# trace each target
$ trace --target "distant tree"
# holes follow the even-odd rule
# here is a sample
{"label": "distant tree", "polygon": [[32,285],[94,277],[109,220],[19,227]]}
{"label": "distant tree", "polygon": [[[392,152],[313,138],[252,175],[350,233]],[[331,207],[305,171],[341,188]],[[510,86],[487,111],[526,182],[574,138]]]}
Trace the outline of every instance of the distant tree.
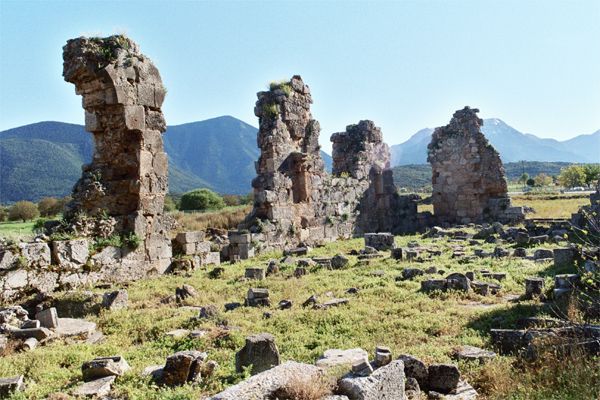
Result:
{"label": "distant tree", "polygon": [[8,216],[8,208],[0,205],[0,222],[2,222],[6,220]]}
{"label": "distant tree", "polygon": [[171,195],[166,195],[164,201],[164,211],[166,212],[173,211],[177,210],[177,205],[175,201]]}
{"label": "distant tree", "polygon": [[527,186],[531,187],[535,186],[535,180],[532,178],[528,178],[526,182]]}
{"label": "distant tree", "polygon": [[553,184],[553,182],[552,177],[547,175],[544,173],[540,173],[534,178],[535,186],[540,187],[548,186]]}
{"label": "distant tree", "polygon": [[220,209],[226,206],[222,197],[208,189],[204,188],[202,189],[197,189],[186,193],[181,197],[180,210],[203,210]]}
{"label": "distant tree", "polygon": [[577,165],[572,165],[562,169],[558,177],[558,181],[561,186],[568,188],[586,185],[586,175],[584,167]]}
{"label": "distant tree", "polygon": [[223,199],[226,205],[229,206],[237,206],[241,204],[242,196],[236,195],[223,195]]}
{"label": "distant tree", "polygon": [[28,201],[19,201],[12,206],[9,210],[8,218],[12,221],[22,220],[24,222],[39,217],[40,213],[39,212],[38,207],[35,203]]}
{"label": "distant tree", "polygon": [[589,186],[590,185],[595,184],[600,178],[600,165],[596,164],[587,164],[582,168],[584,169],[585,177],[585,184]]}
{"label": "distant tree", "polygon": [[38,208],[41,216],[46,217],[50,216],[54,216],[62,212],[62,203],[59,199],[52,197],[45,197],[38,202]]}
{"label": "distant tree", "polygon": [[526,184],[529,178],[529,174],[527,173],[523,173],[520,177],[518,181],[521,184]]}

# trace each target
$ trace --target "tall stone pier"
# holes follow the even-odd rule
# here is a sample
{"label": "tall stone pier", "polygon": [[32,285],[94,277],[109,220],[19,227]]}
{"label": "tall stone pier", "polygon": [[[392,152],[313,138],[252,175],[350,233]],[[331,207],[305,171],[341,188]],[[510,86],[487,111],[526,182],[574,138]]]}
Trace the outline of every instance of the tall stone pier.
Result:
{"label": "tall stone pier", "polygon": [[82,95],[86,129],[93,134],[95,149],[92,162],[84,166],[82,176],[74,188],[72,202],[68,206],[66,216],[76,233],[83,236],[101,236],[120,235],[126,238],[139,238],[139,246],[124,257],[122,262],[128,278],[145,275],[150,270],[162,272],[169,266],[171,254],[171,245],[164,225],[163,206],[168,187],[168,161],[163,146],[162,133],[167,129],[161,108],[166,93],[158,70],[148,58],[140,53],[138,45],[125,36],[118,35],[105,38],[80,38],[69,40],[63,49],[63,75],[65,80],[75,85],[76,93]]}
{"label": "tall stone pier", "polygon": [[522,207],[511,207],[511,201],[507,194],[507,185],[504,169],[498,153],[487,140],[481,131],[482,121],[477,115],[479,110],[466,107],[455,112],[449,124],[435,130],[428,148],[428,160],[432,166],[432,176],[434,216],[438,223],[474,223],[499,221],[504,223],[517,222],[524,218]]}

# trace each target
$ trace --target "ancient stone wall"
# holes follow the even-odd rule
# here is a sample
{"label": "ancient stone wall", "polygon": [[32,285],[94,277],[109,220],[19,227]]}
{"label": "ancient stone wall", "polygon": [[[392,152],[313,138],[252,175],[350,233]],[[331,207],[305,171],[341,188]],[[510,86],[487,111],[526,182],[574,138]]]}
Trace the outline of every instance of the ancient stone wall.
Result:
{"label": "ancient stone wall", "polygon": [[84,166],[83,175],[74,188],[73,201],[69,206],[67,216],[72,222],[76,233],[86,236],[119,234],[124,235],[135,235],[142,241],[137,250],[128,255],[128,260],[135,264],[143,264],[142,270],[155,269],[161,273],[169,265],[171,253],[170,241],[163,225],[163,206],[168,187],[167,175],[168,161],[163,148],[162,133],[167,128],[161,109],[166,92],[157,69],[132,40],[120,35],[106,38],[81,38],[69,40],[63,50],[63,75],[65,80],[75,85],[76,93],[82,95],[82,103],[85,110],[85,126],[94,136],[95,150],[91,164]]}
{"label": "ancient stone wall", "polygon": [[251,244],[273,248],[291,247],[300,243],[313,244],[319,242],[351,237],[369,231],[414,231],[416,227],[416,204],[411,198],[398,196],[395,189],[389,164],[389,148],[382,140],[381,130],[371,121],[361,121],[356,125],[350,125],[345,132],[337,133],[332,136],[334,161],[333,174],[326,174],[318,142],[320,130],[318,122],[311,117],[310,108],[312,101],[309,89],[299,76],[295,76],[288,82],[272,84],[269,91],[259,93],[254,113],[259,117],[258,145],[262,152],[256,166],[257,176],[253,181],[255,204],[252,212],[240,228],[249,230],[252,236],[242,244],[237,238],[247,234],[238,232],[232,233],[231,237],[236,246],[230,247],[237,257],[252,253]]}
{"label": "ancient stone wall", "polygon": [[487,140],[481,131],[482,121],[477,115],[479,110],[466,107],[455,112],[449,124],[434,131],[431,142],[428,147],[428,160],[432,166],[433,203],[435,219],[440,223],[454,223],[491,222],[515,222],[523,219],[524,215],[521,207],[511,207],[510,199],[507,194],[507,184],[504,173],[504,169],[498,153]]}
{"label": "ancient stone wall", "polygon": [[[65,209],[65,221],[52,221],[45,227],[54,235],[37,237],[34,243],[16,244],[0,240],[0,301],[15,298],[31,292],[51,292],[57,289],[68,289],[97,282],[119,282],[135,280],[154,273],[164,273],[171,264],[171,242],[163,213],[164,197],[167,191],[167,156],[163,148],[162,133],[167,129],[161,107],[166,92],[157,69],[132,40],[122,36],[113,36],[106,38],[81,38],[69,40],[63,50],[63,75],[66,81],[74,84],[77,93],[82,95],[86,129],[94,135],[95,150],[91,164],[84,166],[82,177],[74,187],[73,200]],[[219,263],[218,257],[208,260],[204,257],[203,262]],[[208,253],[195,251],[203,257]]]}

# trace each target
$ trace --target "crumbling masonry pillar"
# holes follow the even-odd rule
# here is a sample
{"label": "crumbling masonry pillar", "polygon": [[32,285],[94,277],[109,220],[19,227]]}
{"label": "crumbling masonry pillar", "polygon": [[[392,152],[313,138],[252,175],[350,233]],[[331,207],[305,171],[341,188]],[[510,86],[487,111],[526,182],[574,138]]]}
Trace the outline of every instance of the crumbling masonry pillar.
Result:
{"label": "crumbling masonry pillar", "polygon": [[163,206],[168,187],[167,169],[168,165],[167,156],[163,148],[162,134],[167,127],[161,110],[166,91],[163,86],[159,72],[150,60],[140,52],[136,43],[126,37],[119,35],[105,38],[80,38],[69,40],[63,50],[63,75],[65,80],[75,85],[77,94],[82,95],[86,129],[94,135],[95,150],[91,164],[84,166],[82,176],[74,188],[73,201],[68,207],[67,216],[84,235],[95,236],[106,236],[110,234],[136,235],[142,242],[123,262],[130,261],[132,269],[164,271],[169,264],[171,255],[170,241],[163,223]]}

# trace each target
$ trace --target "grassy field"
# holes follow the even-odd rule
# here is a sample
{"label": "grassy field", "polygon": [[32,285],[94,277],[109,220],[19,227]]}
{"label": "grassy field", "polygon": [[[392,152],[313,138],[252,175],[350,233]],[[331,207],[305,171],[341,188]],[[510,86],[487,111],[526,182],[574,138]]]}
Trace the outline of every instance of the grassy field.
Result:
{"label": "grassy field", "polygon": [[14,240],[31,238],[34,234],[33,231],[34,221],[29,221],[27,222],[0,222],[0,238],[4,238]]}
{"label": "grassy field", "polygon": [[[533,208],[536,212],[527,214],[525,218],[570,218],[572,213],[576,213],[581,206],[589,205],[589,194],[543,194],[542,193],[527,195],[519,195],[511,196],[513,206],[527,206]],[[433,213],[433,205],[418,205],[418,212],[428,211]]]}
{"label": "grassy field", "polygon": [[588,195],[577,194],[571,195],[566,194],[562,195],[553,194],[555,195],[521,195],[512,197],[512,202],[514,206],[525,206],[532,207],[536,213],[527,214],[527,218],[570,218],[573,213],[577,212],[581,206],[590,204]]}
{"label": "grassy field", "polygon": [[[513,328],[517,319],[530,316],[552,316],[551,310],[537,301],[511,301],[524,292],[524,278],[532,276],[543,276],[549,285],[554,274],[569,271],[555,269],[551,263],[537,263],[521,259],[479,259],[463,265],[450,256],[457,243],[446,240],[422,239],[417,235],[396,237],[397,246],[404,246],[416,239],[421,245],[441,250],[442,255],[424,263],[391,260],[388,256],[368,263],[361,263],[351,255],[349,267],[343,270],[311,269],[309,274],[301,278],[293,278],[294,265],[282,265],[279,273],[260,282],[243,279],[245,266],[266,266],[270,259],[282,257],[280,253],[267,254],[232,265],[226,264],[223,276],[213,279],[206,270],[196,271],[190,276],[164,276],[128,284],[130,304],[127,310],[95,312],[81,300],[91,297],[83,290],[58,294],[55,301],[60,316],[82,316],[97,323],[106,338],[101,344],[91,344],[55,342],[28,353],[7,353],[0,360],[0,376],[25,375],[27,390],[12,399],[43,399],[53,393],[68,393],[81,383],[81,364],[97,356],[123,355],[132,367],[131,371],[116,381],[114,388],[117,399],[198,399],[205,395],[215,393],[244,378],[234,371],[234,353],[242,347],[247,335],[266,331],[274,335],[283,359],[313,363],[326,349],[362,347],[371,354],[377,345],[389,346],[395,355],[410,353],[428,362],[452,362],[450,354],[459,344],[490,348],[489,328]],[[553,399],[598,399],[599,393],[600,368],[597,360],[572,363],[568,367],[554,360],[544,364],[524,365],[514,357],[502,356],[485,365],[459,362],[460,370],[469,382],[476,387],[484,399],[544,400]],[[473,294],[450,293],[432,296],[419,292],[420,281],[430,275],[411,281],[396,282],[394,278],[406,267],[426,268],[433,265],[449,273],[484,270],[509,273],[507,279],[501,282],[503,289],[497,296],[484,297]],[[167,355],[186,348],[206,351],[220,366],[215,375],[199,384],[173,388],[158,387],[139,374],[146,366],[163,364]],[[264,287],[270,290],[273,307],[268,309],[243,307],[224,313],[224,303],[242,302],[250,287]],[[333,243],[313,250],[308,256],[330,256],[364,248],[362,238]],[[325,310],[303,309],[301,303],[314,293],[321,302],[337,296],[351,299],[348,305]],[[199,294],[182,307],[163,303],[163,299],[174,294],[175,288],[185,283],[194,286]],[[204,329],[209,333],[201,339],[173,339],[165,336],[166,332],[177,328]],[[222,313],[213,320],[196,320],[197,310],[186,306],[199,306],[215,304]],[[283,299],[291,300],[294,306],[288,310],[276,310],[276,304]],[[483,243],[478,247],[491,251],[496,245]],[[358,294],[345,294],[350,287],[359,288]],[[263,311],[272,311],[272,318],[263,319]],[[99,294],[109,289],[85,288]],[[374,271],[383,271],[383,276],[373,275]]]}

